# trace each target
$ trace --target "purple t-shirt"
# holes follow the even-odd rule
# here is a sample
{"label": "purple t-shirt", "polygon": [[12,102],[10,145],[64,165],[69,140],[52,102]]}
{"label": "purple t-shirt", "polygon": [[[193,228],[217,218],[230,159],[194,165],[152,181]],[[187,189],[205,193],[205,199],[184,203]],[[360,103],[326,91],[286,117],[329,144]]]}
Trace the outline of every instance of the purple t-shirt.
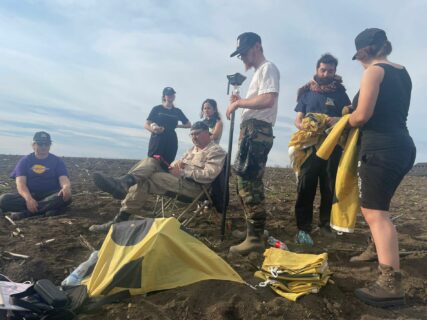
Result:
{"label": "purple t-shirt", "polygon": [[27,176],[27,187],[31,193],[41,193],[60,190],[59,177],[62,176],[68,176],[68,174],[64,161],[60,158],[50,153],[46,159],[36,159],[34,152],[21,158],[18,162],[14,170],[11,174],[11,178],[15,178],[19,176]]}

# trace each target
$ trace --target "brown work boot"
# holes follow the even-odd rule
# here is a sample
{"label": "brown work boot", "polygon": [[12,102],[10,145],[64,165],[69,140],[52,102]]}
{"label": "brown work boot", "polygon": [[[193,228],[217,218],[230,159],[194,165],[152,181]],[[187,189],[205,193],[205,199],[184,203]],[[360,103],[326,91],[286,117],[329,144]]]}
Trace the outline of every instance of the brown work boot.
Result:
{"label": "brown work boot", "polygon": [[250,222],[247,222],[247,231],[246,238],[243,242],[238,245],[232,246],[229,248],[230,253],[236,253],[245,256],[252,252],[264,252],[265,248],[263,237],[264,229],[255,229],[254,224]]}
{"label": "brown work boot", "polygon": [[127,174],[118,178],[109,177],[101,173],[93,173],[93,177],[95,185],[101,190],[111,194],[116,199],[122,200],[126,197],[128,190],[132,185],[136,184],[136,179],[131,174]]}
{"label": "brown work boot", "polygon": [[[247,233],[247,231],[241,231],[237,229],[232,231],[232,237],[238,240],[239,240],[243,241],[246,237]],[[269,231],[265,229],[264,230],[262,237],[265,240],[265,242],[269,235]]]}
{"label": "brown work boot", "polygon": [[405,304],[404,289],[403,291],[401,280],[401,272],[395,272],[391,266],[379,264],[379,270],[380,274],[377,281],[369,287],[356,289],[354,295],[367,304],[378,307],[400,306]]}
{"label": "brown work boot", "polygon": [[377,259],[377,255],[375,245],[373,241],[370,241],[368,244],[367,248],[360,254],[356,256],[354,256],[350,258],[350,262],[363,262],[374,261]]}

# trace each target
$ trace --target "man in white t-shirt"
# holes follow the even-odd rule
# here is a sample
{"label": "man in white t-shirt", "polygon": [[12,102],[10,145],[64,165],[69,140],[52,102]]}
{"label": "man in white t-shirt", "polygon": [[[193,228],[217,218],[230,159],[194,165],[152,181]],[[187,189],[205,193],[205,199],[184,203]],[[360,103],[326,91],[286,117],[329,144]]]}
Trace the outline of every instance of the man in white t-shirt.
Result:
{"label": "man in white t-shirt", "polygon": [[238,193],[242,200],[247,221],[247,229],[246,238],[241,244],[230,247],[230,252],[246,255],[253,251],[263,252],[265,248],[264,243],[261,237],[264,232],[266,217],[264,187],[262,180],[269,152],[273,144],[273,132],[272,128],[277,118],[280,73],[275,65],[264,57],[260,36],[252,32],[245,32],[237,37],[237,48],[230,56],[236,56],[243,61],[246,70],[255,69],[245,100],[233,94],[225,115],[229,120],[232,112],[241,107],[242,111],[239,141],[239,148],[234,167],[237,177]]}

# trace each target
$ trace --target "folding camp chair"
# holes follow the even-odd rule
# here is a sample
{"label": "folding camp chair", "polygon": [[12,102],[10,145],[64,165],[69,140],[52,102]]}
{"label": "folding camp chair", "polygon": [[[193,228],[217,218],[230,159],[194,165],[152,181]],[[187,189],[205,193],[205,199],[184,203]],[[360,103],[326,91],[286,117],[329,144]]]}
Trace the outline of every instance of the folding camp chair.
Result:
{"label": "folding camp chair", "polygon": [[175,216],[180,221],[182,225],[187,226],[196,216],[205,213],[214,211],[215,215],[222,213],[224,199],[228,205],[229,197],[229,191],[227,187],[225,198],[223,189],[225,176],[225,165],[220,173],[209,186],[203,185],[200,193],[194,198],[189,198],[189,197],[173,193],[167,193],[164,195],[157,195],[156,201],[153,211],[153,216]]}
{"label": "folding camp chair", "polygon": [[210,187],[206,186],[202,186],[202,190],[194,199],[189,197],[173,193],[167,193],[164,195],[156,195],[156,202],[153,211],[154,216],[174,216],[180,221],[183,226],[187,226],[198,214],[201,214],[212,208],[216,211],[213,205],[213,200],[209,193]]}

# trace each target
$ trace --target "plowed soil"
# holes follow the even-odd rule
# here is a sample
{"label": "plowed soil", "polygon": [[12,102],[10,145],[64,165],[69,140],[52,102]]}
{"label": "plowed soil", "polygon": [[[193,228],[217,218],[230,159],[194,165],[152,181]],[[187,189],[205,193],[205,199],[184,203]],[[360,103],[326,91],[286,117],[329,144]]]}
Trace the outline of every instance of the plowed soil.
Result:
{"label": "plowed soil", "polygon": [[[293,241],[296,230],[293,210],[296,188],[294,174],[288,169],[268,168],[265,177],[268,214],[267,228],[271,235],[287,243],[292,251],[320,253],[328,251],[330,267],[333,273],[332,281],[317,294],[311,294],[292,302],[278,296],[270,288],[257,288],[221,281],[204,281],[189,286],[133,297],[126,301],[105,306],[98,313],[78,315],[80,319],[276,319],[427,319],[427,202],[427,177],[406,177],[397,191],[392,203],[391,211],[399,233],[402,270],[407,301],[407,305],[401,308],[381,309],[368,306],[358,300],[354,295],[353,290],[373,280],[377,277],[377,262],[350,263],[348,258],[363,251],[366,246],[368,231],[363,219],[359,216],[356,233],[340,235],[335,239],[322,237],[317,230],[313,231],[314,247],[306,248],[295,245]],[[92,172],[99,171],[115,176],[125,173],[136,161],[86,158],[65,158],[72,182],[73,202],[63,215],[16,221],[22,235],[13,236],[16,227],[0,216],[0,272],[17,282],[47,278],[59,285],[69,272],[87,258],[91,252],[80,243],[80,234],[96,249],[102,245],[103,235],[91,233],[88,229],[90,225],[109,221],[118,211],[121,202],[97,190],[92,181]],[[243,214],[234,191],[234,179],[232,178],[231,202],[228,213],[227,232],[224,242],[220,238],[220,219],[216,214],[208,212],[199,216],[189,225],[197,237],[221,256],[249,283],[255,285],[260,281],[252,275],[263,262],[262,255],[254,254],[244,258],[228,255],[228,247],[240,241],[231,237],[231,229],[244,230]],[[0,156],[0,193],[15,191],[15,182],[8,177],[20,156]],[[10,258],[4,251],[27,255],[30,259]],[[146,205],[147,213],[153,208],[155,197]],[[49,239],[56,239],[42,247],[35,244]]]}

